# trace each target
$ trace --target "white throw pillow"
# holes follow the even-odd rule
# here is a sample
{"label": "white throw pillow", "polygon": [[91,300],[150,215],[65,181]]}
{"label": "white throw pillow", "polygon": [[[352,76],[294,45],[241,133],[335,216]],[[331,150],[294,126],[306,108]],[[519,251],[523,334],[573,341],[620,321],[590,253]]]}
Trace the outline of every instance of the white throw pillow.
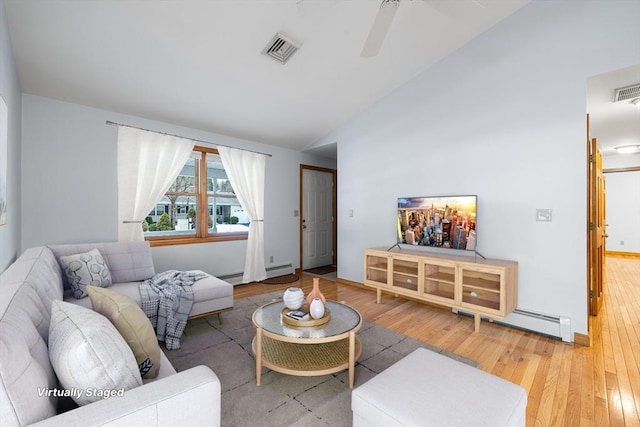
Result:
{"label": "white throw pillow", "polygon": [[142,381],[135,358],[131,349],[116,329],[107,318],[87,308],[54,299],[52,303],[52,312],[49,333],[49,358],[60,383],[78,405],[84,405],[104,398],[106,393],[116,396],[126,390],[142,385]]}
{"label": "white throw pillow", "polygon": [[63,270],[73,291],[74,297],[79,299],[87,296],[86,286],[91,285],[101,287],[109,287],[112,283],[111,274],[104,259],[98,250],[94,248],[90,251],[85,253],[59,257],[63,266]]}

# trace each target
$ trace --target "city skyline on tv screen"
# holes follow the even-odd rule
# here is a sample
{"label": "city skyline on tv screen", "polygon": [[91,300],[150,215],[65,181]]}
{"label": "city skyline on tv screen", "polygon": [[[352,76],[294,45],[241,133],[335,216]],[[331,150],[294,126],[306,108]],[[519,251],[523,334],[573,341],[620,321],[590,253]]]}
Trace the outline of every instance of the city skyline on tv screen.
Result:
{"label": "city skyline on tv screen", "polygon": [[398,243],[419,246],[475,251],[477,245],[476,238],[476,222],[477,196],[473,195],[466,196],[447,196],[398,198],[398,208],[397,229]]}

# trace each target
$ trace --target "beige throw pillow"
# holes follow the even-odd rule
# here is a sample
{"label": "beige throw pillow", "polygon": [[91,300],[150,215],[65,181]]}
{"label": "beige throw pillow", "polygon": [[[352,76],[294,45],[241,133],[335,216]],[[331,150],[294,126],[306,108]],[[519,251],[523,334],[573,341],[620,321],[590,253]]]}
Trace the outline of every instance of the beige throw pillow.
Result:
{"label": "beige throw pillow", "polygon": [[141,376],[145,378],[157,378],[160,366],[160,350],[154,329],[150,321],[137,303],[128,297],[113,290],[88,285],[87,290],[94,310],[109,319],[120,333],[133,352],[139,367]]}
{"label": "beige throw pillow", "polygon": [[88,285],[107,287],[111,285],[112,281],[109,269],[99,250],[94,248],[89,252],[60,257],[64,273],[72,289],[75,298],[80,299],[87,296],[86,289]]}
{"label": "beige throw pillow", "polygon": [[84,307],[57,300],[53,300],[48,342],[50,360],[57,377],[64,389],[69,391],[74,401],[80,406],[103,399],[106,393],[119,393],[142,385],[142,380],[132,351],[114,326],[102,315]]}

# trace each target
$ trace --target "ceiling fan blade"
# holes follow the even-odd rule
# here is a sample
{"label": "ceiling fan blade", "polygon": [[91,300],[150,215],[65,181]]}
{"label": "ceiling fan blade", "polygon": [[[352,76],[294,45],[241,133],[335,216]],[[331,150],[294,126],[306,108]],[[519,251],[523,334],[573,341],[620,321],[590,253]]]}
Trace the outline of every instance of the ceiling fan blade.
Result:
{"label": "ceiling fan blade", "polygon": [[383,0],[374,22],[371,28],[367,39],[361,53],[361,57],[372,57],[377,55],[380,49],[388,31],[398,8],[399,4],[399,0]]}

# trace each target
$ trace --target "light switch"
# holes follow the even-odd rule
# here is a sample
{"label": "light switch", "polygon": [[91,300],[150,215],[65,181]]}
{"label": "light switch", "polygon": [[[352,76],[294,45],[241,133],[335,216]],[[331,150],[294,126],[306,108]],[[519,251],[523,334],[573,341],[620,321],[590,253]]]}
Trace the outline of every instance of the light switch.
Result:
{"label": "light switch", "polygon": [[537,209],[536,212],[536,221],[539,221],[548,222],[552,221],[552,209]]}

